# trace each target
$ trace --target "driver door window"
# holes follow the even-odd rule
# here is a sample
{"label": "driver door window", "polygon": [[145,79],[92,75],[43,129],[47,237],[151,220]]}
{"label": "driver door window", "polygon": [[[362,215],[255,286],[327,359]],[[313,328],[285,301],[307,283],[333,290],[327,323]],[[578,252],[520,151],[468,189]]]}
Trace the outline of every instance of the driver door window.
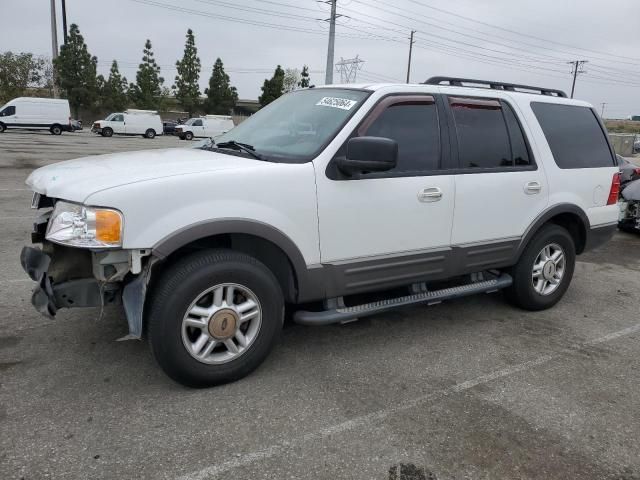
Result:
{"label": "driver door window", "polygon": [[439,170],[441,162],[440,141],[440,131],[437,107],[433,97],[424,97],[417,99],[403,100],[396,100],[391,97],[391,103],[377,107],[372,116],[358,129],[358,136],[370,136],[390,138],[398,142],[398,158],[397,165],[393,172],[421,172]]}

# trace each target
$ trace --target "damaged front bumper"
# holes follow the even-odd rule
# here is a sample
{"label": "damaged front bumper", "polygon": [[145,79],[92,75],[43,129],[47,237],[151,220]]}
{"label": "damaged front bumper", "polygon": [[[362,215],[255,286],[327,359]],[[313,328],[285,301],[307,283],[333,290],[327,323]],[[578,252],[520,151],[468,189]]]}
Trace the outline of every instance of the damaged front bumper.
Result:
{"label": "damaged front bumper", "polygon": [[[100,307],[123,304],[130,333],[122,339],[140,339],[142,335],[143,318],[145,298],[151,270],[152,260],[142,264],[140,256],[136,256],[135,265],[121,263],[130,253],[126,251],[102,253],[55,245],[45,241],[42,249],[27,246],[23,247],[20,257],[21,265],[30,278],[37,283],[33,290],[31,301],[36,310],[52,319],[60,308]],[[105,278],[106,273],[112,274],[110,278]],[[131,272],[132,268],[137,272],[134,276]],[[110,281],[117,276],[117,281]],[[103,280],[96,278],[95,273]]]}
{"label": "damaged front bumper", "polygon": [[20,256],[21,265],[30,278],[37,283],[33,291],[31,301],[34,307],[41,313],[52,318],[60,308],[90,307],[120,304],[119,286],[115,284],[101,284],[94,278],[84,278],[70,279],[56,284],[48,272],[51,262],[51,257],[40,249],[24,246]]}

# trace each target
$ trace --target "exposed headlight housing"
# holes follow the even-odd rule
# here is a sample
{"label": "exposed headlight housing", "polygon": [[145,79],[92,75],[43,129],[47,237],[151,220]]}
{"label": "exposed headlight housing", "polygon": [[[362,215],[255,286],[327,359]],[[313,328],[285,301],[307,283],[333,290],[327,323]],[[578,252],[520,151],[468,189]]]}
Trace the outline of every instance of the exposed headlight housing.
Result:
{"label": "exposed headlight housing", "polygon": [[75,247],[94,248],[114,248],[121,247],[122,243],[123,215],[118,211],[113,209],[91,207],[62,201],[58,201],[55,205],[47,228],[46,239],[52,242]]}

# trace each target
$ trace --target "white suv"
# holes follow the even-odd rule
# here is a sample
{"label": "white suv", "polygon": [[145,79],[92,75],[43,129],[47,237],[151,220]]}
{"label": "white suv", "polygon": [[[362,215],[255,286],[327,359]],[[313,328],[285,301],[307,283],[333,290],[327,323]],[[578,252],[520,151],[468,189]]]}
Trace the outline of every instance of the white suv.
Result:
{"label": "white suv", "polygon": [[549,308],[561,299],[573,276],[576,255],[610,238],[618,220],[618,168],[602,122],[588,103],[568,99],[561,91],[509,84],[437,77],[419,85],[350,85],[306,89],[288,93],[206,147],[114,154],[59,163],[35,170],[26,182],[35,191],[33,207],[47,210],[37,219],[32,241],[44,244],[42,249],[24,247],[21,258],[24,269],[38,283],[31,300],[39,311],[52,316],[58,309],[123,303],[131,338],[148,337],[154,355],[167,374],[184,385],[214,385],[244,377],[264,360],[282,329],[285,303],[301,305],[292,317],[300,324],[317,325],[342,322],[410,304],[430,304],[468,294],[501,290],[514,305],[531,310]]}

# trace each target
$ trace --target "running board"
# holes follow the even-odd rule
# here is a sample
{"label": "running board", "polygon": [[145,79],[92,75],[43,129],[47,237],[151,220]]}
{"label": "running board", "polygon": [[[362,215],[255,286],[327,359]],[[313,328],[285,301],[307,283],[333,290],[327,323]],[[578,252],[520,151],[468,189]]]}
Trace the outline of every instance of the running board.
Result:
{"label": "running board", "polygon": [[297,311],[294,315],[295,323],[311,326],[319,326],[345,322],[362,317],[387,311],[396,308],[425,303],[431,305],[439,303],[443,301],[480,293],[491,293],[510,286],[513,280],[509,274],[502,274],[498,277],[493,279],[481,281],[465,285],[389,299],[348,307],[340,307],[317,312],[311,311]]}

